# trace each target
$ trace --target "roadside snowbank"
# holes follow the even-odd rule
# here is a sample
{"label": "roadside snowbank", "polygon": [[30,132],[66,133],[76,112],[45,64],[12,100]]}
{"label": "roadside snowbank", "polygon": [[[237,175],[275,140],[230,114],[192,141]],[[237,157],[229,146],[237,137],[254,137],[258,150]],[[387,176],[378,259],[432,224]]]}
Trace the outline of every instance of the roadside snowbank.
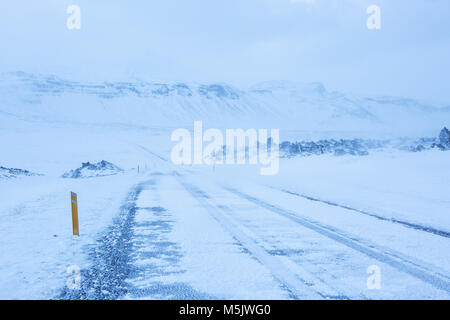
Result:
{"label": "roadside snowbank", "polygon": [[[101,177],[94,179],[66,179],[46,177],[28,177],[9,180],[0,184],[0,192],[2,196],[0,212],[0,245],[2,253],[0,264],[0,299],[50,299],[59,294],[69,276],[66,271],[69,266],[76,265],[83,269],[89,264],[88,258],[89,246],[95,245],[100,233],[112,223],[114,217],[118,214],[120,206],[128,191],[141,178],[133,172],[115,176]],[[72,228],[70,198],[70,191],[78,192],[80,237],[72,236]]]}

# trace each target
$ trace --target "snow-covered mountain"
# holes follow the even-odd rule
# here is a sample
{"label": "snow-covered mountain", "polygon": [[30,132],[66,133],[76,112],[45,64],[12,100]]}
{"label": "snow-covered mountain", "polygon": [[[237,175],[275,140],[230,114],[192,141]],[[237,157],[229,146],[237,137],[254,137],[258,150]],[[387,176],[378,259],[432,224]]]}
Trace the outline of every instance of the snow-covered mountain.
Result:
{"label": "snow-covered mountain", "polygon": [[86,83],[66,80],[50,75],[37,75],[17,72],[0,74],[0,117],[4,119],[17,118],[28,121],[43,121],[53,123],[64,123],[106,125],[177,127],[183,125],[192,125],[193,120],[201,120],[209,126],[226,127],[253,127],[260,126],[293,130],[376,132],[392,132],[408,135],[428,135],[450,123],[450,107],[436,107],[411,99],[387,97],[364,97],[329,91],[321,83],[305,84],[282,81],[273,81],[261,83],[244,90],[222,83],[210,83],[206,84],[177,82],[163,83],[137,80],[121,82]]}

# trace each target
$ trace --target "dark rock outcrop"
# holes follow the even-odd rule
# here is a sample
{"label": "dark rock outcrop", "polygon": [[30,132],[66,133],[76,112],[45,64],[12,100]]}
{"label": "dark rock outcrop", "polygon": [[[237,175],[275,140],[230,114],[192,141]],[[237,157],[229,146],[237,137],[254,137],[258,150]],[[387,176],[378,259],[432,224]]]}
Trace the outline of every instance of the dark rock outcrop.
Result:
{"label": "dark rock outcrop", "polygon": [[84,178],[88,178],[106,176],[114,175],[124,171],[117,166],[107,161],[103,160],[93,164],[89,162],[83,163],[81,167],[70,171],[63,174],[61,178],[71,178],[75,179]]}

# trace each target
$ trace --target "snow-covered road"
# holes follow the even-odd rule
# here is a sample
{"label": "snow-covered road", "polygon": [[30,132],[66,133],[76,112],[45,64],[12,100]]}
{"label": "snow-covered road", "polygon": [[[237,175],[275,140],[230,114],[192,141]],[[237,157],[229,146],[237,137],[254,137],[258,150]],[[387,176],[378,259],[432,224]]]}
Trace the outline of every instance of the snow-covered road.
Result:
{"label": "snow-covered road", "polygon": [[[88,278],[97,273],[97,280],[85,282],[93,296],[65,296],[71,298],[176,299],[372,299],[376,298],[387,299],[448,299],[450,295],[450,241],[448,237],[356,212],[352,210],[302,198],[265,186],[243,181],[227,184],[191,169],[179,169],[150,173],[148,179],[131,192],[132,202],[127,205],[129,212],[125,219],[118,220],[121,237],[114,237],[99,245],[100,257],[106,253],[108,257],[118,255],[110,263],[98,262],[93,267],[96,271],[87,271]],[[380,289],[374,289],[367,286],[369,267],[380,270]],[[103,264],[103,269],[98,272],[98,264]],[[125,270],[119,275],[117,270]]]}
{"label": "snow-covered road", "polygon": [[[2,203],[0,285],[2,298],[120,299],[450,299],[450,227],[448,214],[448,154],[432,151],[419,154],[390,153],[386,152],[363,157],[326,157],[282,159],[280,174],[270,178],[259,176],[259,168],[247,166],[174,166],[164,149],[140,142],[127,144],[127,152],[109,155],[114,159],[129,159],[129,165],[142,164],[140,173],[130,168],[119,175],[89,179],[62,179],[56,176],[42,176],[4,181],[2,190],[4,199]],[[71,190],[79,192],[81,237],[72,237],[68,196]],[[66,268],[73,265],[81,267],[81,289],[70,289],[66,284],[70,275]],[[373,279],[379,279],[379,287],[373,286]]]}

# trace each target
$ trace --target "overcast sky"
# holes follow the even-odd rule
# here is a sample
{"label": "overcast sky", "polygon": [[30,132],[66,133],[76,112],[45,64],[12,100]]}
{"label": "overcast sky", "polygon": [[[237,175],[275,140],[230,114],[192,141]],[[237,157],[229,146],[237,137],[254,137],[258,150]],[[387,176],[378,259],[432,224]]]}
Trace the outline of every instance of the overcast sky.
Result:
{"label": "overcast sky", "polygon": [[[139,78],[150,80],[184,80],[229,82],[243,87],[266,80],[294,80],[304,82],[323,82],[328,89],[367,94],[386,94],[419,98],[450,103],[450,1],[446,0],[191,0],[69,0],[5,0],[0,7],[0,71],[17,71],[51,73],[75,79],[104,80]],[[81,7],[81,30],[67,30],[67,7],[73,3]],[[366,8],[374,3],[381,7],[381,30],[368,30]]]}

